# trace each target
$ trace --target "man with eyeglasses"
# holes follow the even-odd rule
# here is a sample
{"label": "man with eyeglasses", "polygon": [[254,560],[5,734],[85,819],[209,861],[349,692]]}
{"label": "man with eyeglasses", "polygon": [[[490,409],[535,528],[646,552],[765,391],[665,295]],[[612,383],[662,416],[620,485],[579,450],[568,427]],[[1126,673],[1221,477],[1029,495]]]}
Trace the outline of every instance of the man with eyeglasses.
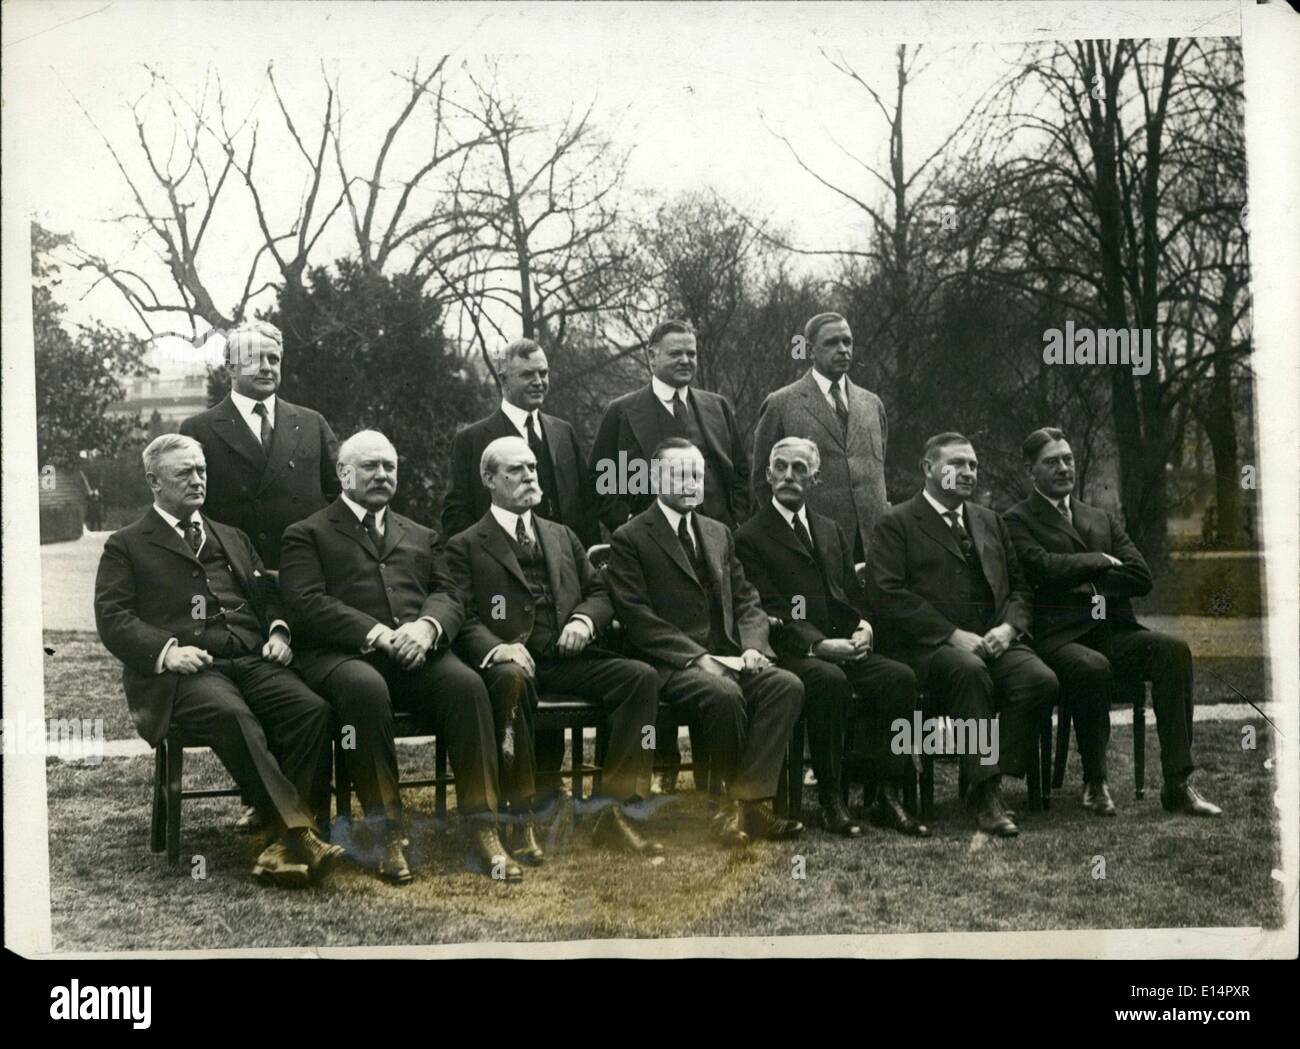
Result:
{"label": "man with eyeglasses", "polygon": [[272,821],[278,837],[259,856],[253,873],[261,882],[298,887],[323,874],[344,852],[339,846],[327,844],[316,834],[317,813],[328,813],[332,723],[330,707],[291,670],[291,635],[274,589],[263,586],[263,563],[246,534],[202,514],[207,485],[205,460],[199,443],[184,435],[166,434],[155,438],[142,453],[145,472],[155,504],[140,520],[113,534],[105,545],[96,580],[95,611],[98,632],[106,647],[124,663],[123,682],[132,718],[141,736],[154,747],[167,738],[173,746],[210,746],[244,792]]}

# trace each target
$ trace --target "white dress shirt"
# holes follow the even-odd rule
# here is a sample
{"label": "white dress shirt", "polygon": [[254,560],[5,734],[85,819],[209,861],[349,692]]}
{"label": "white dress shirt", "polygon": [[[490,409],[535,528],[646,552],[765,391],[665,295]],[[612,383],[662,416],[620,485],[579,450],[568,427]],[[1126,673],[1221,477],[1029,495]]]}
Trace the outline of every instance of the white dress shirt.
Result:
{"label": "white dress shirt", "polygon": [[655,396],[670,414],[674,414],[672,402],[676,399],[680,400],[684,408],[690,409],[687,397],[690,386],[674,387],[664,382],[657,377],[652,376],[651,381],[652,390]]}
{"label": "white dress shirt", "polygon": [[[188,547],[188,540],[182,525],[192,521],[198,523],[202,539],[196,557],[206,544],[206,528],[198,511],[193,511],[184,522],[178,517],[172,514],[155,503],[153,509],[182,539]],[[155,672],[159,674],[164,671],[165,659],[166,655],[171,648],[180,643],[176,637],[172,637],[164,645],[155,663]],[[270,632],[274,633],[277,629],[282,630],[291,639],[291,633],[287,622],[278,618],[271,623]]]}
{"label": "white dress shirt", "polygon": [[1057,499],[1035,488],[1038,493],[1051,504],[1072,523],[1071,495],[1067,493],[1063,498]]}
{"label": "white dress shirt", "polygon": [[838,386],[846,410],[849,403],[847,384],[847,376],[842,376],[837,380],[833,381],[821,373],[815,366],[811,371],[814,379],[821,391],[827,403],[834,411],[836,407],[831,391],[833,386]]}
{"label": "white dress shirt", "polygon": [[539,439],[543,436],[539,410],[527,411],[503,399],[501,403],[501,410],[515,427],[521,437],[527,440],[527,421],[531,416],[534,429]]}
{"label": "white dress shirt", "polygon": [[691,534],[693,540],[697,542],[693,526],[693,512],[689,511],[684,515],[671,507],[661,500],[657,500],[656,504],[665,517],[671,530],[676,534],[681,520],[685,517],[687,523],[687,527]]}
{"label": "white dress shirt", "polygon": [[926,489],[922,489],[922,493],[927,501],[951,528],[952,526],[950,519],[946,515],[954,511],[957,515],[958,521],[965,529],[964,510],[964,501],[958,504],[958,506],[952,510],[946,507],[932,496]]}
{"label": "white dress shirt", "polygon": [[230,394],[232,402],[251,431],[253,436],[260,444],[261,438],[261,418],[254,410],[255,406],[259,404],[265,404],[269,424],[274,430],[276,411],[276,395],[272,394],[260,401],[238,392],[232,388]]}

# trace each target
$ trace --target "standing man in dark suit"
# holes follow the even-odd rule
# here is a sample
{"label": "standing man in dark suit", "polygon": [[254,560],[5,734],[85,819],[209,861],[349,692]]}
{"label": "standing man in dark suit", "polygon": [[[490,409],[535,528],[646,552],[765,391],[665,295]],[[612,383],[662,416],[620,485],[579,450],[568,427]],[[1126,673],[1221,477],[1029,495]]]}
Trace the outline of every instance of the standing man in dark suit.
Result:
{"label": "standing man in dark suit", "polygon": [[449,538],[477,523],[489,509],[490,499],[478,473],[484,449],[495,439],[518,436],[526,440],[537,461],[542,503],[536,508],[538,515],[571,528],[587,548],[601,539],[585,458],[574,428],[567,421],[541,412],[549,387],[548,357],[537,341],[519,338],[504,349],[499,370],[503,398],[497,411],[457,432],[451,447],[451,476],[442,511],[442,533]]}
{"label": "standing man in dark suit", "polygon": [[1025,466],[1034,491],[1005,513],[1006,525],[1029,581],[1035,588],[1035,648],[1061,682],[1061,717],[1073,715],[1084,774],[1083,806],[1101,817],[1116,814],[1105,777],[1112,677],[1150,681],[1160,743],[1164,783],[1161,800],[1165,810],[1199,816],[1219,816],[1222,809],[1204,799],[1188,781],[1194,766],[1191,753],[1193,722],[1193,661],[1186,642],[1138,624],[1129,598],[1149,593],[1153,579],[1145,560],[1114,517],[1073,497],[1075,474],[1073,452],[1063,431],[1048,427],[1031,432],[1023,447]]}
{"label": "standing man in dark suit", "polygon": [[332,703],[343,732],[343,750],[368,822],[379,825],[385,850],[380,875],[401,886],[413,879],[404,851],[393,709],[417,712],[447,744],[456,780],[458,810],[471,828],[471,846],[492,876],[517,881],[523,874],[501,843],[497,832],[498,770],[490,704],[481,678],[457,658],[450,648],[462,624],[464,609],[445,567],[440,535],[389,509],[397,485],[397,453],[386,437],[375,431],[360,431],[342,444],[338,468],[343,490],[338,501],[286,530],[280,584],[300,646],[299,667],[305,679]]}
{"label": "standing man in dark suit", "polygon": [[321,414],[278,398],[284,343],[279,329],[264,321],[246,321],[228,333],[226,355],[232,382],[230,393],[216,406],[183,421],[179,431],[202,444],[210,470],[207,512],[217,520],[246,532],[269,569],[279,569],[282,535],[287,526],[326,506],[340,491],[335,466],[339,442]]}
{"label": "standing man in dark suit", "polygon": [[766,470],[771,447],[783,437],[797,436],[815,440],[822,457],[821,482],[805,494],[811,511],[833,518],[850,541],[854,560],[861,560],[874,527],[888,506],[884,474],[887,422],[884,406],[877,395],[851,382],[847,374],[853,359],[853,340],[849,323],[838,313],[820,313],[806,323],[803,336],[814,363],[804,377],[768,395],[761,406],[755,433],[752,467],[756,505],[763,506],[773,497]]}
{"label": "standing man in dark suit", "polygon": [[95,612],[98,632],[106,647],[124,663],[123,682],[133,721],[142,737],[153,746],[168,738],[173,746],[210,746],[241,788],[272,821],[278,837],[259,857],[253,873],[260,880],[289,886],[305,884],[344,854],[340,846],[327,844],[317,836],[315,812],[328,813],[332,720],[328,705],[291,670],[290,633],[274,591],[261,586],[262,562],[247,536],[200,513],[206,493],[206,468],[202,448],[192,438],[166,433],[152,440],[143,453],[145,475],[154,496],[154,506],[138,521],[111,535],[104,548],[96,579]]}
{"label": "standing man in dark suit", "polygon": [[737,560],[731,534],[725,525],[698,512],[705,486],[705,460],[700,450],[683,438],[669,438],[654,449],[656,502],[614,533],[607,575],[616,610],[632,647],[657,669],[663,699],[701,724],[703,750],[713,773],[725,782],[730,800],[718,813],[717,834],[728,845],[746,845],[751,838],[788,839],[802,834],[802,823],[777,817],[770,806],[805,694],[798,677],[772,665],[775,654],[768,643],[769,620]]}
{"label": "standing man in dark suit", "polygon": [[1019,776],[1034,766],[1030,760],[1043,710],[1055,703],[1059,682],[1025,642],[1031,626],[1032,590],[1023,576],[1005,525],[995,512],[969,501],[977,482],[977,457],[968,439],[951,431],[928,439],[923,454],[924,489],[914,498],[887,511],[872,536],[867,563],[867,600],[875,615],[880,651],[912,666],[922,689],[939,694],[951,717],[983,722],[998,718],[998,755],[987,765],[977,753],[961,756],[980,829],[992,835],[1015,836],[1018,832],[1000,797],[1000,775]]}
{"label": "standing man in dark suit", "polygon": [[767,473],[774,498],[736,531],[736,551],[748,580],[757,588],[766,613],[783,621],[773,638],[780,666],[798,675],[804,686],[808,739],[819,790],[823,827],[832,832],[855,838],[860,833],[843,802],[840,783],[849,706],[855,699],[870,717],[879,784],[871,813],[872,823],[926,838],[930,830],[907,813],[900,795],[910,756],[891,752],[889,728],[897,718],[910,722],[917,707],[917,681],[911,668],[874,652],[874,630],[869,623],[848,540],[833,520],[807,510],[804,493],[818,483],[820,460],[815,442],[792,436],[773,444]]}
{"label": "standing man in dark suit", "polygon": [[[656,720],[659,688],[655,671],[645,663],[618,657],[592,644],[614,617],[606,586],[589,563],[583,544],[572,531],[533,512],[542,499],[535,455],[523,438],[505,436],[490,443],[482,454],[481,477],[492,501],[489,510],[474,526],[453,537],[448,546],[448,564],[466,607],[466,617],[455,646],[467,663],[483,672],[492,701],[506,798],[526,817],[525,844],[515,855],[540,863],[543,853],[534,836],[530,813],[534,790],[531,750],[534,716],[541,691],[597,700],[608,712],[608,748],[602,765],[601,794],[607,801],[595,825],[596,840],[622,850],[652,856],[663,852],[662,847],[643,838],[627,821],[622,804],[649,797],[653,752],[642,744]],[[513,737],[513,763],[504,747],[507,734]]]}
{"label": "standing man in dark suit", "polygon": [[654,503],[654,494],[621,492],[617,480],[634,460],[648,461],[654,448],[671,436],[688,440],[702,452],[706,465],[703,499],[698,511],[733,529],[748,516],[746,441],[742,441],[730,403],[719,394],[692,388],[697,358],[696,337],[688,322],[670,319],[657,325],[650,337],[652,379],[649,385],[613,400],[602,416],[591,454],[590,467],[602,521],[611,532]]}

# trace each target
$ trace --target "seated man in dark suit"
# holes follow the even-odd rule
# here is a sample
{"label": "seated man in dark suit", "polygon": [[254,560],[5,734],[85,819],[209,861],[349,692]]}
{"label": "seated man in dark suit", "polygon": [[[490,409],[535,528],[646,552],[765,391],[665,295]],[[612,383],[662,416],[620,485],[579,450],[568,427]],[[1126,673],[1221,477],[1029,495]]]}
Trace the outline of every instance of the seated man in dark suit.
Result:
{"label": "seated man in dark suit", "polygon": [[1000,836],[1015,836],[1019,830],[1000,799],[1000,775],[1022,776],[1029,769],[1043,710],[1056,702],[1058,680],[1024,641],[1031,627],[1032,591],[1022,574],[1005,526],[996,513],[969,500],[977,484],[977,458],[967,438],[950,431],[928,439],[923,454],[924,489],[913,498],[888,510],[875,529],[867,559],[867,600],[876,617],[879,650],[912,666],[922,688],[940,696],[951,716],[984,727],[997,745],[990,756],[968,751],[961,758],[981,831]]}
{"label": "seated man in dark suit", "polygon": [[[447,744],[456,780],[457,808],[471,829],[471,847],[492,876],[518,881],[523,873],[501,844],[497,830],[498,770],[490,704],[482,679],[449,649],[463,620],[463,608],[445,566],[440,535],[389,509],[397,484],[397,453],[386,437],[376,431],[360,431],[342,444],[338,466],[343,491],[336,503],[289,527],[284,538],[280,583],[300,645],[300,667],[305,679],[333,703],[344,737],[345,758],[368,822],[381,828],[384,849],[380,875],[401,886],[413,879],[405,854],[393,717],[394,708],[416,712]],[[351,748],[345,730],[354,728]]]}
{"label": "seated man in dark suit", "polygon": [[1151,681],[1164,778],[1161,800],[1165,810],[1201,816],[1218,816],[1222,809],[1204,799],[1190,783],[1193,718],[1193,662],[1186,642],[1138,624],[1129,598],[1149,593],[1153,578],[1143,557],[1114,517],[1073,497],[1075,478],[1073,453],[1062,430],[1044,427],[1030,434],[1023,446],[1026,469],[1035,490],[1005,513],[1006,525],[1028,580],[1035,588],[1035,648],[1062,683],[1061,717],[1073,715],[1084,776],[1083,806],[1099,816],[1116,814],[1105,777],[1112,677]]}
{"label": "seated man in dark suit", "polygon": [[766,478],[774,497],[735,533],[736,551],[749,581],[756,587],[768,614],[784,621],[773,638],[781,667],[798,675],[804,686],[808,740],[818,784],[823,826],[829,831],[851,837],[861,834],[842,801],[841,781],[847,713],[855,697],[871,718],[874,754],[879,772],[877,792],[871,814],[872,823],[926,838],[930,831],[905,811],[900,792],[910,756],[891,752],[889,728],[897,718],[910,722],[917,707],[917,681],[911,668],[873,652],[873,637],[852,558],[851,543],[835,521],[805,508],[804,491],[817,483],[820,460],[816,443],[801,437],[785,437],[771,447]]}
{"label": "seated man in dark suit", "polygon": [[[466,608],[465,622],[456,641],[456,650],[483,673],[493,705],[505,797],[528,820],[534,793],[532,757],[534,717],[540,691],[596,700],[608,710],[608,749],[602,765],[601,794],[611,803],[602,809],[595,830],[597,840],[633,853],[659,854],[662,847],[643,838],[627,821],[621,804],[648,797],[654,752],[642,746],[646,727],[655,725],[658,700],[658,677],[647,663],[620,658],[591,644],[598,633],[608,627],[614,615],[607,589],[590,564],[580,540],[572,530],[533,513],[541,497],[536,458],[523,438],[503,437],[489,443],[482,454],[481,478],[491,497],[490,510],[474,526],[458,534],[448,543],[448,564]],[[523,848],[514,854],[537,864],[543,858],[530,821],[526,823]],[[513,742],[513,761],[505,747],[508,732]]]}
{"label": "seated man in dark suit", "polygon": [[305,884],[344,853],[340,846],[327,844],[317,836],[315,812],[328,812],[332,730],[330,708],[288,667],[293,657],[289,631],[273,587],[263,586],[262,562],[245,534],[201,514],[206,492],[206,468],[201,446],[191,438],[167,433],[154,439],[143,452],[145,475],[154,495],[154,506],[140,520],[113,534],[105,545],[96,580],[95,611],[98,632],[106,647],[124,663],[123,682],[133,721],[146,742],[211,747],[245,793],[277,830],[277,839],[259,857],[253,873],[258,879],[285,885]]}
{"label": "seated man in dark suit", "polygon": [[658,499],[614,533],[606,573],[616,610],[632,647],[658,670],[662,698],[699,724],[706,758],[713,774],[724,780],[730,798],[718,814],[717,835],[728,845],[746,845],[751,837],[778,839],[797,837],[804,828],[797,820],[778,818],[771,808],[792,732],[803,705],[803,686],[795,675],[772,665],[768,618],[735,555],[733,540],[726,525],[695,512],[703,496],[704,456],[684,438],[669,438],[653,450],[651,475]]}

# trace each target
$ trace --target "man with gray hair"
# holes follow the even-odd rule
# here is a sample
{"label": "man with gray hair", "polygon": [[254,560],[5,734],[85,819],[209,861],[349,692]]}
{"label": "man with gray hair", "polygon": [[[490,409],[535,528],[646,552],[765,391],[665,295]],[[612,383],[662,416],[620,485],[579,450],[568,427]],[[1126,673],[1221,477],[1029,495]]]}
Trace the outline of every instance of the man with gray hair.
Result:
{"label": "man with gray hair", "polygon": [[173,746],[210,746],[245,793],[275,827],[278,837],[259,857],[253,873],[257,879],[280,885],[304,885],[338,859],[344,850],[321,840],[316,833],[317,812],[328,816],[332,729],[330,708],[289,667],[293,657],[290,632],[274,589],[263,587],[263,563],[246,534],[202,514],[207,488],[206,464],[200,444],[187,436],[164,433],[143,450],[145,475],[154,497],[153,507],[138,521],[114,533],[106,542],[96,579],[95,610],[97,629],[106,647],[124,663],[123,682],[133,721],[142,737],[154,747],[165,739]]}
{"label": "man with gray hair", "polygon": [[833,519],[848,538],[854,560],[862,560],[875,525],[888,506],[884,471],[887,431],[886,413],[879,396],[853,383],[847,374],[853,361],[853,336],[847,320],[838,313],[826,312],[810,318],[794,348],[799,359],[811,357],[813,364],[802,378],[769,394],[761,406],[754,437],[752,481],[757,506],[767,505],[774,495],[766,473],[771,447],[784,436],[799,436],[815,440],[821,456],[820,483],[805,494],[810,509]]}
{"label": "man with gray hair", "polygon": [[382,835],[381,877],[401,886],[414,880],[406,857],[393,720],[394,709],[417,713],[447,746],[456,779],[457,808],[467,827],[471,848],[485,872],[503,880],[518,880],[523,874],[499,840],[496,824],[499,784],[491,708],[483,680],[450,650],[464,620],[464,607],[445,565],[442,537],[390,508],[397,484],[398,456],[391,442],[378,431],[362,430],[344,441],[338,468],[342,490],[338,501],[286,529],[280,579],[291,622],[301,636],[300,668],[305,679],[333,703],[340,726],[355,728],[354,746],[343,751],[368,823]]}

